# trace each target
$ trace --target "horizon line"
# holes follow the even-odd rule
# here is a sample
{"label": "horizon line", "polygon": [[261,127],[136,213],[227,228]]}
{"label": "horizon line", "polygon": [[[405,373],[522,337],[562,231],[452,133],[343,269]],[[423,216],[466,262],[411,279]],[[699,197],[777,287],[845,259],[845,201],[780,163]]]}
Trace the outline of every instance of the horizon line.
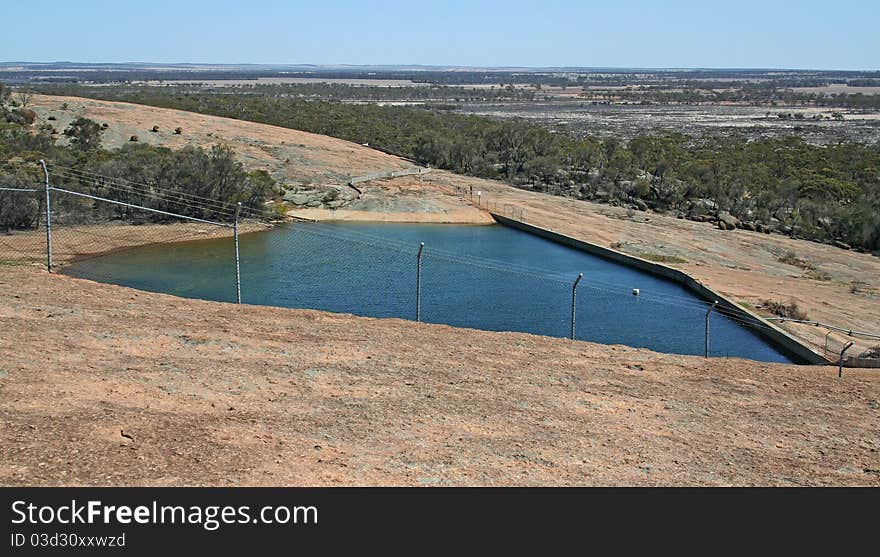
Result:
{"label": "horizon line", "polygon": [[795,71],[818,72],[857,72],[880,73],[880,68],[843,68],[732,66],[580,66],[565,65],[559,66],[500,65],[496,66],[489,65],[444,64],[392,63],[358,64],[340,63],[306,63],[238,62],[173,62],[139,61],[111,62],[106,61],[90,62],[72,61],[68,60],[38,61],[10,60],[12,61],[0,61],[0,66],[9,65],[45,65],[60,64],[90,66],[156,65],[197,67],[202,66],[234,67],[249,66],[259,67],[316,68],[410,68],[476,70],[514,70],[537,71],[545,70],[570,71],[624,70],[635,71],[769,71],[791,72]]}

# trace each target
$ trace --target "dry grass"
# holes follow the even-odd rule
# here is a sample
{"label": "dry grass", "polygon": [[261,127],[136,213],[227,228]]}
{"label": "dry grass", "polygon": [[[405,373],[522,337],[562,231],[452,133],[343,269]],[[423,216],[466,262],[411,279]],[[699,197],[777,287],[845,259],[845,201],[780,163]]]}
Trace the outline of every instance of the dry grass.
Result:
{"label": "dry grass", "polygon": [[797,254],[793,251],[788,251],[778,258],[779,262],[794,266],[802,269],[806,271],[815,271],[816,267],[809,261],[803,258],[797,256]]}
{"label": "dry grass", "polygon": [[761,307],[771,313],[780,317],[799,320],[808,320],[809,318],[807,313],[799,307],[796,302],[792,300],[787,303],[776,301],[764,300]]}

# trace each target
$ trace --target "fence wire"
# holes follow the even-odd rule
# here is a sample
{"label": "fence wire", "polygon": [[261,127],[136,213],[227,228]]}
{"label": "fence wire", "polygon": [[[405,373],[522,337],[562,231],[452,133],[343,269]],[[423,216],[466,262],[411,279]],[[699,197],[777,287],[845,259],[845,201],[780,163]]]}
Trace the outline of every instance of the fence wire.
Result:
{"label": "fence wire", "polygon": [[[59,167],[51,172],[52,257],[55,271],[88,279],[188,297],[233,302],[237,300],[236,263],[241,272],[241,299],[243,303],[314,309],[376,317],[416,318],[418,242],[409,237],[375,234],[367,227],[295,222],[270,222],[274,215],[257,207],[245,207],[236,221],[236,206],[171,189]],[[421,254],[420,316],[422,321],[498,331],[516,331],[563,337],[570,335],[572,286],[580,269],[567,271],[510,257],[497,259],[472,251],[434,246],[429,242]],[[611,344],[619,343],[666,352],[703,355],[707,314],[712,305],[652,278],[629,284],[587,271],[578,288],[575,338]],[[30,188],[0,188],[0,263],[46,265],[45,188],[36,183]],[[782,362],[785,358],[755,336],[744,354],[744,337],[771,326],[718,306],[710,314],[712,337],[708,354],[714,356],[746,356]],[[240,261],[236,261],[232,222],[239,226]],[[838,341],[831,337],[826,352],[834,350]],[[642,287],[638,296],[633,295],[633,287]]]}

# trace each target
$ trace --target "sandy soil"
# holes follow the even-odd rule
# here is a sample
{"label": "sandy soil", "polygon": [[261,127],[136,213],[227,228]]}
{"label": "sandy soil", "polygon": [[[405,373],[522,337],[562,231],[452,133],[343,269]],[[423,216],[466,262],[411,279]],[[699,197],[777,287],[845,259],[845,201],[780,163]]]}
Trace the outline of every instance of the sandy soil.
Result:
{"label": "sandy soil", "polygon": [[494,333],[394,320],[380,320],[316,312],[196,301],[94,283],[21,266],[0,266],[0,485],[880,485],[880,375],[853,369],[838,380],[835,369],[665,355],[619,346],[604,346],[515,333]]}

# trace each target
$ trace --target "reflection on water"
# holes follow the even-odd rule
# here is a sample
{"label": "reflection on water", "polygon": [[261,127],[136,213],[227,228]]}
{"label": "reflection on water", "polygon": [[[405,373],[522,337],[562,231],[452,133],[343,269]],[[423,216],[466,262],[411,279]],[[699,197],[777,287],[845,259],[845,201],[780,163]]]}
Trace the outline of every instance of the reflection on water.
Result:
{"label": "reflection on water", "polygon": [[[705,308],[701,301],[676,284],[507,227],[359,223],[299,224],[241,236],[242,297],[244,303],[318,309],[369,316],[415,318],[416,258],[419,242],[426,242],[422,264],[422,321],[498,331],[520,331],[559,337],[569,336],[571,286],[578,273],[584,273],[577,297],[577,339],[650,348],[662,352],[702,355],[704,347]],[[139,248],[79,262],[64,271],[71,275],[147,290],[220,301],[235,301],[232,239],[228,238]],[[735,356],[775,362],[792,361],[752,332],[715,313],[711,319],[711,354],[718,356]],[[641,290],[638,298],[631,294],[633,287]]]}

